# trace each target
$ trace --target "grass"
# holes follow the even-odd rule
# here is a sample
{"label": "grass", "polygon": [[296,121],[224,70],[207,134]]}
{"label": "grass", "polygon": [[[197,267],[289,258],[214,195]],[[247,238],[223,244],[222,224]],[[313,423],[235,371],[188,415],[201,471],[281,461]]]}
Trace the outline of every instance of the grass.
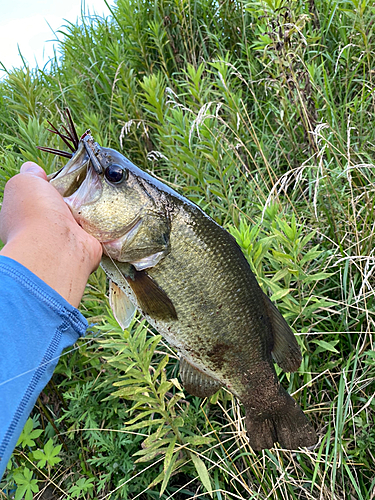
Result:
{"label": "grass", "polygon": [[[51,382],[38,401],[28,433],[37,433],[32,446],[26,436],[13,455],[11,466],[1,484],[4,492],[25,485],[39,499],[46,487],[60,498],[169,498],[371,500],[375,496],[374,465],[375,444],[374,421],[375,361],[373,340],[374,310],[374,165],[373,22],[374,8],[371,3],[289,0],[215,2],[210,0],[137,0],[118,0],[109,19],[84,17],[78,25],[68,24],[61,30],[59,51],[48,72],[25,67],[9,72],[0,84],[0,150],[2,187],[26,158],[38,161],[49,173],[63,162],[36,149],[36,145],[63,146],[46,132],[46,119],[59,124],[62,107],[69,106],[80,133],[89,127],[98,143],[115,148],[199,205],[237,238],[260,283],[296,331],[304,358],[298,373],[278,375],[312,420],[321,440],[315,449],[291,452],[277,448],[254,454],[246,442],[243,409],[230,394],[222,390],[208,401],[190,397],[179,386],[176,354],[138,316],[128,332],[121,332],[107,304],[105,275],[99,270],[90,279],[81,307],[91,324],[89,336],[63,355]],[[51,437],[61,462],[56,462],[48,443]],[[143,395],[142,404],[134,400],[133,392]],[[40,460],[49,453],[51,463]]]}

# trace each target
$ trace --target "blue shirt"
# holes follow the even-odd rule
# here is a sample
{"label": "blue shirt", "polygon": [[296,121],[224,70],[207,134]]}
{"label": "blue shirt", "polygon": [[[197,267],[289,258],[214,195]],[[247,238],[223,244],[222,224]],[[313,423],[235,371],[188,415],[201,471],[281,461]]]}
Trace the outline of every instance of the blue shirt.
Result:
{"label": "blue shirt", "polygon": [[63,349],[75,343],[79,336],[84,335],[88,325],[86,319],[60,295],[25,267],[9,258],[0,255],[0,480],[3,474],[21,432],[38,396],[50,379]]}

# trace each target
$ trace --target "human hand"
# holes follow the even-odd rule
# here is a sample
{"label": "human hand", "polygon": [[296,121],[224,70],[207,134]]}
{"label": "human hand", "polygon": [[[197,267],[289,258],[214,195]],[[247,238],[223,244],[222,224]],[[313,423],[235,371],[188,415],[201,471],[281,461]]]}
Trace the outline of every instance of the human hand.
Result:
{"label": "human hand", "polygon": [[0,238],[5,245],[0,254],[11,258],[19,262],[30,270],[54,289],[76,308],[79,304],[89,275],[98,267],[102,253],[102,247],[96,239],[87,233],[77,224],[62,197],[52,185],[48,183],[46,173],[36,164],[32,162],[27,162],[22,165],[20,173],[9,180],[5,187],[3,204],[0,214]]}

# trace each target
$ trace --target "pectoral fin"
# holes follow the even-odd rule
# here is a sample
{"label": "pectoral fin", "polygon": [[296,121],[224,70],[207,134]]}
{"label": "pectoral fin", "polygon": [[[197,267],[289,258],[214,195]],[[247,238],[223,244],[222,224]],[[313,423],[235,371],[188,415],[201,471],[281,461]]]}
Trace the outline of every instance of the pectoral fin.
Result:
{"label": "pectoral fin", "polygon": [[293,372],[297,370],[301,364],[302,358],[300,348],[292,331],[279,311],[269,298],[264,294],[264,300],[266,308],[271,324],[274,343],[272,353],[272,355],[277,364],[286,372]]}
{"label": "pectoral fin", "polygon": [[159,320],[177,319],[177,314],[174,305],[168,296],[148,274],[144,271],[137,271],[134,269],[132,276],[126,276],[127,281],[136,296],[139,305],[142,311],[150,316],[154,319]]}
{"label": "pectoral fin", "polygon": [[103,254],[101,264],[106,274],[110,278],[121,288],[125,290],[130,286],[137,300],[139,308],[142,312],[157,320],[177,319],[177,314],[174,306],[171,300],[158,284],[144,271],[137,271],[134,266],[128,263],[118,262]]}
{"label": "pectoral fin", "polygon": [[220,382],[191,365],[185,358],[181,357],[180,362],[180,374],[183,384],[183,385],[187,392],[194,396],[202,398],[209,397],[217,392],[222,386]]}
{"label": "pectoral fin", "polygon": [[109,288],[109,302],[115,318],[123,330],[128,328],[135,314],[136,308],[124,291],[111,280],[110,279]]}

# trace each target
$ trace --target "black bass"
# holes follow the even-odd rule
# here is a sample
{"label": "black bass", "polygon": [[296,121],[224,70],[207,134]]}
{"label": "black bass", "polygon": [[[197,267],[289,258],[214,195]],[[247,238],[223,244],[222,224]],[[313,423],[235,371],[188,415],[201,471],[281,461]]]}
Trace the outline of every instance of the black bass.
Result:
{"label": "black bass", "polygon": [[[101,265],[111,281],[110,300],[116,317],[124,328],[129,324],[136,308],[179,352],[181,380],[188,393],[202,398],[211,396],[221,387],[225,387],[241,400],[246,410],[246,425],[250,445],[255,450],[270,448],[277,442],[284,448],[310,447],[318,441],[315,432],[300,407],[279,383],[273,364],[273,360],[286,372],[296,371],[301,364],[301,353],[293,333],[278,310],[260,288],[243,253],[233,237],[190,201],[137,167],[117,151],[99,146],[87,131],[79,141],[71,124],[68,138],[75,153],[64,153],[71,159],[50,181],[64,197],[78,223],[102,243],[104,251]],[[39,148],[58,154],[64,154],[48,148]]]}

